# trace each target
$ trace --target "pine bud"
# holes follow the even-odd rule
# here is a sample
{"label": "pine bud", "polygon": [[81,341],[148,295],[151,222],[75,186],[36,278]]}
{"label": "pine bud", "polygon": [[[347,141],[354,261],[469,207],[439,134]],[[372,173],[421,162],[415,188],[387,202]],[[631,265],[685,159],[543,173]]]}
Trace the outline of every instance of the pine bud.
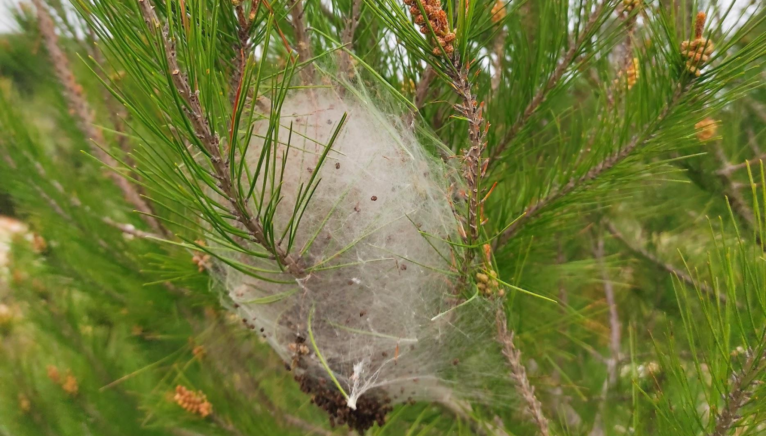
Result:
{"label": "pine bud", "polygon": [[58,384],[60,381],[60,374],[58,368],[52,365],[48,365],[46,369],[48,378],[53,382]]}
{"label": "pine bud", "polygon": [[19,408],[22,412],[23,413],[28,413],[31,409],[31,403],[29,399],[24,395],[23,394],[19,394],[18,396],[18,400]]}
{"label": "pine bud", "polygon": [[76,396],[79,390],[77,379],[68,371],[63,383],[62,384],[62,388],[65,392],[71,396]]}
{"label": "pine bud", "polygon": [[700,141],[705,142],[711,139],[716,135],[718,126],[717,122],[715,119],[708,117],[699,122],[695,124],[696,134],[697,137]]}

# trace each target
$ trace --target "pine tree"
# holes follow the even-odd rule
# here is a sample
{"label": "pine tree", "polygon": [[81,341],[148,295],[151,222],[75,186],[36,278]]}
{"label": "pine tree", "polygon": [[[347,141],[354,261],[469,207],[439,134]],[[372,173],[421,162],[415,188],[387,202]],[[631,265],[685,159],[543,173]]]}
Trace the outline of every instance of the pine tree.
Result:
{"label": "pine tree", "polygon": [[24,222],[3,220],[0,244],[0,435],[276,435],[309,434],[428,435],[757,435],[766,433],[763,417],[766,371],[766,172],[760,143],[766,129],[763,62],[766,58],[766,10],[756,2],[608,0],[447,1],[433,0],[125,0],[33,0],[12,9],[18,26],[0,45],[0,212]]}

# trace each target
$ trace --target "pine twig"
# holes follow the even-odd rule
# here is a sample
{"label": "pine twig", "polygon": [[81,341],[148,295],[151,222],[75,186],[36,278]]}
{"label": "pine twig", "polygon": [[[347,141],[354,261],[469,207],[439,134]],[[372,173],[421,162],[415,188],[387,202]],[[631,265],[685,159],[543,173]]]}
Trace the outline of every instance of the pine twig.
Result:
{"label": "pine twig", "polygon": [[546,83],[534,96],[527,106],[522,114],[511,127],[497,146],[492,149],[490,156],[490,162],[496,161],[499,156],[506,150],[508,146],[531,118],[546,99],[549,92],[553,90],[565,74],[582,46],[589,40],[591,33],[599,22],[602,12],[608,1],[606,0],[600,2],[593,12],[590,16],[582,32],[577,39],[569,48]]}
{"label": "pine twig", "polygon": [[41,188],[33,183],[33,185],[39,196],[44,200],[54,212],[66,221],[72,222],[72,217],[67,213],[63,209],[60,205]]}
{"label": "pine twig", "polygon": [[[124,164],[132,169],[131,176],[140,182],[141,177],[135,170],[135,162],[131,155],[130,143],[126,133],[127,127],[124,119],[127,115],[124,110],[124,107],[118,102],[107,88],[102,86],[101,89],[102,97],[109,119],[116,134],[115,141],[118,148],[122,150],[124,154],[123,158]],[[92,29],[89,29],[89,37],[85,44],[90,57],[100,66],[102,71],[107,62],[99,47],[97,47],[95,35],[93,33]],[[154,205],[147,202],[146,204],[149,215],[144,217],[158,222],[158,228],[152,229],[160,232],[163,237],[167,239],[172,238],[172,233],[168,230],[166,226],[154,218],[157,214]],[[142,186],[133,186],[140,195],[145,195],[146,193]],[[98,75],[106,82],[107,77],[104,77],[99,71]]]}
{"label": "pine twig", "polygon": [[499,87],[501,81],[503,65],[506,53],[505,46],[508,33],[504,22],[506,15],[506,3],[502,0],[496,0],[491,12],[491,20],[493,24],[499,25],[499,32],[495,37],[493,43],[493,54],[492,63],[494,70],[494,75],[492,75],[490,82],[490,89],[495,92]]}
{"label": "pine twig", "polygon": [[251,9],[249,17],[245,13],[242,0],[235,5],[235,12],[237,20],[237,41],[234,47],[236,53],[232,61],[234,65],[230,79],[230,91],[229,95],[231,104],[234,105],[241,91],[240,86],[251,48],[250,37],[250,32],[254,16],[257,1],[253,0],[251,4]]}
{"label": "pine twig", "polygon": [[544,415],[541,402],[537,399],[534,388],[529,381],[525,368],[521,359],[521,352],[516,347],[513,341],[514,337],[514,333],[507,330],[507,324],[503,310],[499,308],[496,314],[497,337],[503,348],[503,352],[510,367],[511,373],[511,378],[519,391],[526,405],[527,409],[538,429],[540,435],[545,436],[550,436],[548,419]]}
{"label": "pine twig", "polygon": [[758,226],[754,212],[749,206],[744,197],[738,189],[736,184],[731,177],[731,172],[725,171],[725,169],[731,166],[720,143],[715,143],[715,156],[721,165],[721,169],[716,173],[724,186],[724,193],[727,198],[732,209],[752,231],[752,229],[757,230]]}
{"label": "pine twig", "polygon": [[[353,41],[355,33],[359,23],[361,12],[362,0],[352,0],[352,8],[351,15],[346,18],[344,27],[341,36],[341,42],[345,48],[349,51],[353,49]],[[351,74],[351,56],[345,51],[340,52],[340,59],[339,70],[346,74]]]}
{"label": "pine twig", "polygon": [[[469,79],[470,63],[462,61],[454,48],[453,42],[456,37],[447,24],[447,16],[445,11],[441,9],[441,1],[437,0],[427,7],[423,7],[421,0],[403,0],[409,7],[414,21],[423,33],[431,32],[434,55],[447,55],[451,65],[446,73],[454,90],[461,100],[452,107],[468,122],[469,148],[463,152],[463,174],[468,190],[468,232],[460,225],[460,236],[468,246],[479,240],[480,228],[483,223],[483,205],[481,181],[485,174],[489,162],[483,155],[486,148],[486,135],[489,125],[484,118],[484,102],[478,102]],[[461,286],[467,283],[469,269],[475,257],[475,250],[470,248],[465,251],[460,274]],[[416,100],[425,99],[426,87],[431,78],[426,80],[426,70],[423,77],[424,86],[418,86]]]}
{"label": "pine twig", "polygon": [[[313,56],[304,19],[304,9],[303,0],[288,0],[287,4],[290,8],[291,24],[294,30],[296,42],[296,48],[301,62],[309,61]],[[314,73],[313,65],[308,64],[300,72],[301,78],[305,84],[311,83],[313,79]]]}
{"label": "pine twig", "polygon": [[678,102],[684,90],[679,86],[670,101],[659,114],[646,128],[644,132],[635,136],[623,147],[604,159],[579,178],[572,177],[568,183],[559,188],[555,188],[546,196],[526,208],[522,216],[512,225],[505,230],[497,240],[497,247],[505,245],[521,228],[556,201],[572,193],[584,185],[594,180],[617,165],[631,155],[633,151],[639,148],[652,138],[650,132],[660,124],[668,115]]}
{"label": "pine twig", "polygon": [[137,229],[130,224],[119,223],[107,217],[105,217],[101,220],[106,224],[117,229],[126,234],[134,236],[141,239],[152,239],[158,241],[163,239],[163,237],[159,235]]}
{"label": "pine twig", "polygon": [[[123,108],[106,87],[101,86],[102,98],[106,107],[109,118],[115,131],[118,133],[115,138],[118,147],[125,153],[124,161],[129,166],[133,166],[133,159],[128,155],[130,151],[124,122],[122,118],[124,115]],[[97,46],[96,38],[92,29],[88,28],[88,37],[84,44],[89,55],[101,68],[102,71],[107,62],[102,52]],[[99,72],[99,77],[106,82],[107,77]],[[134,177],[137,175],[133,173]]]}
{"label": "pine twig", "polygon": [[617,370],[619,362],[621,359],[621,325],[614,294],[613,284],[608,274],[604,260],[604,240],[600,231],[599,231],[593,253],[601,271],[605,297],[609,312],[610,337],[609,346],[609,358],[603,359],[607,367],[607,376],[602,385],[601,396],[593,427],[589,436],[603,435],[603,416],[610,386],[613,386],[617,381]]}
{"label": "pine twig", "polygon": [[[450,75],[454,89],[461,99],[463,103],[454,105],[455,109],[467,120],[468,124],[470,147],[463,155],[463,173],[468,189],[468,230],[464,238],[469,245],[479,240],[480,227],[483,223],[483,203],[481,187],[481,181],[485,174],[489,160],[483,157],[486,146],[486,134],[489,127],[483,116],[484,104],[477,102],[476,96],[473,92],[471,83],[468,78],[468,66],[459,65]],[[475,250],[467,249],[465,253],[463,268],[464,277],[475,255]]]}
{"label": "pine twig", "polygon": [[[69,61],[59,45],[59,41],[52,18],[42,0],[33,0],[38,16],[39,28],[56,76],[62,87],[64,96],[70,111],[74,116],[79,128],[85,135],[88,140],[93,142],[91,149],[95,156],[107,166],[113,169],[118,167],[117,161],[97,145],[105,145],[105,139],[101,131],[95,128],[93,113],[83,94],[83,88],[76,80],[69,65]],[[128,180],[113,171],[109,172],[111,178],[121,191],[126,201],[140,212],[143,220],[155,231],[162,231],[162,227],[157,219],[151,216],[151,209],[135,188]]]}
{"label": "pine twig", "polygon": [[505,43],[507,35],[507,31],[503,28],[494,40],[493,45],[494,58],[492,60],[493,67],[495,71],[491,79],[490,87],[494,92],[498,89],[501,81],[503,64],[505,49]]}
{"label": "pine twig", "polygon": [[424,70],[419,81],[417,85],[415,94],[414,103],[417,109],[422,109],[426,102],[431,83],[436,76],[436,73],[432,66],[428,65]]}
{"label": "pine twig", "polygon": [[742,418],[739,415],[739,410],[749,402],[752,396],[750,388],[755,380],[766,368],[766,362],[764,354],[763,342],[766,338],[762,337],[759,352],[755,352],[753,349],[748,350],[748,356],[742,370],[733,375],[733,382],[725,398],[726,404],[722,411],[715,416],[715,426],[714,431],[709,435],[714,436],[724,436],[728,434],[730,429]]}
{"label": "pine twig", "polygon": [[[244,202],[239,200],[226,160],[222,158],[219,137],[212,131],[204,113],[198,94],[192,90],[185,74],[181,72],[176,55],[175,43],[170,39],[166,25],[159,35],[164,45],[164,52],[173,84],[180,97],[188,107],[189,120],[195,134],[200,140],[211,157],[212,166],[221,189],[233,207],[237,219],[250,234],[254,241],[271,252],[281,265],[285,266],[291,275],[297,278],[305,277],[305,271],[293,257],[278,245],[270,245],[261,223]],[[158,30],[161,24],[148,0],[138,0],[144,20],[150,32]]]}
{"label": "pine twig", "polygon": [[756,164],[759,161],[766,159],[766,154],[762,154],[758,156],[750,159],[748,159],[741,163],[737,164],[730,164],[728,163],[715,173],[722,176],[729,176],[735,172]]}
{"label": "pine twig", "polygon": [[755,214],[745,198],[740,191],[740,184],[734,181],[731,176],[731,172],[726,170],[734,166],[729,163],[725,153],[719,142],[714,145],[714,154],[721,167],[716,173],[723,186],[723,192],[733,212],[737,215],[747,228],[755,233],[755,241],[757,245],[762,246],[766,251],[759,231],[759,225]]}
{"label": "pine twig", "polygon": [[[623,234],[616,228],[612,222],[606,220],[606,228],[613,237],[621,242],[630,250],[664,270],[675,276],[680,280],[696,288],[698,288],[704,293],[712,297],[716,297],[716,292],[710,286],[703,282],[699,282],[684,271],[659,259],[655,254],[650,252],[644,248],[636,246],[627,240]],[[727,300],[726,295],[720,294],[717,298],[724,304]]]}
{"label": "pine twig", "polygon": [[[749,162],[735,165],[730,164],[720,143],[716,143],[713,147],[713,156],[718,162],[720,168],[711,174],[718,177],[720,185],[713,183],[709,173],[702,171],[687,164],[678,163],[686,170],[689,177],[696,185],[702,189],[717,195],[723,194],[736,217],[746,228],[755,233],[755,243],[763,246],[758,227],[758,223],[755,214],[740,190],[743,186],[732,178],[733,173],[743,165],[747,166]],[[753,150],[760,154],[760,150],[756,145]],[[764,156],[760,156],[751,160],[761,160]]]}
{"label": "pine twig", "polygon": [[[551,375],[554,382],[549,391],[551,396],[549,409],[554,413],[560,422],[565,422],[568,427],[577,427],[581,423],[582,419],[569,402],[563,391],[561,380],[562,371],[557,370]],[[558,282],[558,299],[561,316],[568,316],[569,295],[566,283],[566,278],[560,275]],[[564,250],[562,239],[559,235],[556,239],[558,240],[557,247],[556,264],[560,272],[563,265],[567,263],[567,259]],[[566,360],[562,357],[558,357],[555,364],[560,368],[564,366]],[[592,353],[600,362],[605,360],[597,351],[585,349]],[[569,323],[561,328],[567,330],[563,333],[569,334]]]}
{"label": "pine twig", "polygon": [[638,0],[629,7],[624,1],[620,8],[620,17],[625,27],[626,33],[622,46],[623,54],[622,63],[623,63],[622,67],[626,67],[632,60],[632,54],[634,43],[637,19],[637,15],[632,13],[634,8],[637,7],[641,8],[643,0]]}
{"label": "pine twig", "polygon": [[597,259],[601,272],[606,302],[609,310],[610,340],[609,346],[610,350],[610,357],[607,361],[609,378],[609,383],[614,384],[617,380],[617,364],[621,358],[621,325],[612,282],[609,277],[604,260],[604,239],[600,233],[597,238],[594,256]]}
{"label": "pine twig", "polygon": [[[413,104],[418,111],[423,108],[424,105],[431,89],[431,84],[436,75],[434,68],[429,64],[423,71],[419,80],[415,88],[415,94]],[[405,125],[409,126],[413,125],[414,117],[414,113],[407,113],[403,118]]]}

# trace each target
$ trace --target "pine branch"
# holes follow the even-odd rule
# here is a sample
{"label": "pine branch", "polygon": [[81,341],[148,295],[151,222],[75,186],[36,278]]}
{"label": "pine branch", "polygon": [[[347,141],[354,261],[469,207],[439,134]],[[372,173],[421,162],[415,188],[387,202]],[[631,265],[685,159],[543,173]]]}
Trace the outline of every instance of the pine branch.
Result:
{"label": "pine branch", "polygon": [[493,45],[494,59],[493,57],[492,62],[495,72],[491,79],[490,87],[493,91],[497,90],[500,84],[502,76],[503,61],[505,54],[505,44],[507,35],[507,31],[503,28],[494,40]]}
{"label": "pine branch", "polygon": [[[483,223],[483,205],[481,181],[485,174],[489,162],[483,155],[486,148],[486,135],[489,125],[484,118],[484,102],[478,102],[473,90],[473,85],[468,76],[470,71],[470,62],[463,62],[454,48],[455,34],[448,26],[446,12],[442,10],[440,0],[431,1],[426,4],[420,0],[403,0],[409,6],[414,22],[419,26],[422,33],[431,33],[432,52],[435,56],[447,56],[451,66],[444,71],[460,101],[452,106],[468,124],[469,148],[463,152],[462,163],[464,180],[466,180],[468,194],[467,233],[463,228],[461,223],[459,228],[461,237],[466,244],[470,245],[479,240],[480,228]],[[461,287],[467,283],[469,269],[475,257],[475,250],[470,248],[464,251],[464,258],[461,264]],[[430,80],[424,71],[423,80],[425,85],[419,84],[416,96],[416,106],[424,99],[427,85]],[[488,263],[488,257],[484,261]]]}
{"label": "pine branch", "polygon": [[[566,364],[566,359],[560,356],[555,361],[558,368],[552,375],[554,382],[549,391],[551,393],[549,410],[557,416],[553,417],[569,427],[578,427],[582,420],[580,416],[574,409],[569,401],[569,397],[564,394],[561,377],[565,373],[560,369]],[[561,316],[565,317],[569,315],[569,293],[566,284],[566,276],[560,273],[558,281],[558,304]],[[557,235],[557,245],[556,264],[560,272],[567,261],[563,244],[560,235]],[[571,334],[570,324],[566,323],[560,330],[563,334],[562,337],[566,337]],[[599,362],[606,360],[599,353],[586,347],[586,351],[590,352]]]}
{"label": "pine branch", "polygon": [[734,212],[741,217],[744,222],[752,229],[757,226],[755,215],[738,189],[735,183],[731,177],[731,172],[725,170],[730,164],[720,143],[716,143],[714,147],[715,156],[722,168],[716,172],[724,185],[724,193],[728,199]]}
{"label": "pine branch", "polygon": [[721,145],[717,142],[714,147],[714,154],[721,167],[716,173],[724,187],[723,192],[732,210],[748,228],[755,233],[755,238],[756,242],[759,246],[763,246],[760,234],[758,230],[759,226],[755,214],[742,194],[739,189],[739,184],[734,181],[731,176],[731,172],[725,169],[732,167],[727,158]]}
{"label": "pine branch", "polygon": [[501,234],[496,245],[502,247],[525,225],[536,218],[540,214],[558,200],[574,192],[613,168],[627,158],[636,150],[648,142],[653,137],[652,133],[664,120],[679,101],[683,93],[683,88],[679,85],[669,102],[655,119],[647,125],[643,132],[633,137],[626,145],[597,164],[586,173],[578,178],[572,177],[568,183],[559,188],[555,188],[545,197],[539,200],[527,208],[519,219]]}
{"label": "pine branch", "polygon": [[497,146],[492,149],[490,156],[490,163],[496,161],[526,124],[537,111],[541,105],[546,99],[550,91],[554,89],[567,71],[582,47],[591,38],[591,33],[597,26],[603,10],[609,0],[605,0],[600,2],[593,12],[590,16],[582,32],[574,43],[569,48],[546,83],[545,86],[538,91],[529,103],[522,114],[511,127]]}
{"label": "pine branch", "polygon": [[107,217],[105,217],[101,220],[108,225],[117,229],[126,234],[134,236],[143,239],[163,240],[162,236],[148,232],[143,231],[139,229],[136,229],[133,225],[129,224],[119,223]]}
{"label": "pine branch", "polygon": [[737,373],[733,374],[733,382],[726,396],[726,405],[722,411],[715,416],[715,430],[709,435],[714,436],[723,436],[727,435],[729,431],[741,418],[739,414],[740,409],[746,405],[752,397],[752,393],[750,389],[756,379],[766,368],[766,360],[764,354],[763,344],[765,337],[761,337],[760,352],[756,352],[752,349],[748,350],[748,356],[742,370]]}
{"label": "pine branch", "polygon": [[527,409],[538,429],[539,433],[543,436],[550,436],[548,419],[544,415],[541,402],[537,399],[534,388],[529,381],[525,368],[521,359],[521,353],[516,347],[513,341],[514,337],[513,332],[508,333],[505,315],[502,309],[498,309],[496,315],[497,337],[503,348],[503,352],[510,367],[512,379],[523,399],[526,404]]}
{"label": "pine branch", "polygon": [[606,225],[607,229],[613,237],[621,242],[630,250],[664,270],[675,276],[682,281],[696,288],[698,288],[704,293],[713,298],[718,298],[722,303],[726,303],[727,299],[726,295],[721,294],[716,296],[716,292],[706,283],[697,281],[684,271],[673,266],[658,258],[655,254],[650,252],[644,248],[636,246],[627,240],[621,232],[616,228],[612,222],[606,220]]}
{"label": "pine branch", "polygon": [[617,380],[617,372],[618,364],[621,359],[621,325],[615,299],[613,285],[608,274],[604,260],[604,240],[600,230],[593,251],[594,257],[598,263],[601,273],[605,296],[609,312],[610,337],[609,346],[609,358],[604,359],[607,367],[607,377],[602,384],[601,397],[593,427],[590,433],[591,436],[601,435],[604,433],[603,428],[603,414],[608,394],[610,387],[616,384]]}
{"label": "pine branch", "polygon": [[[126,130],[126,124],[123,118],[127,116],[123,108],[107,88],[102,86],[100,87],[103,101],[110,121],[115,132],[116,132],[115,139],[117,147],[123,151],[124,155],[122,159],[125,165],[133,170],[131,176],[140,182],[141,177],[135,170],[135,162],[131,155],[130,144]],[[90,56],[100,67],[98,74],[106,84],[108,78],[102,73],[107,62],[103,54],[97,45],[95,36],[89,27],[89,38],[84,44]],[[157,222],[159,228],[153,230],[159,231],[164,238],[169,239],[173,237],[172,233],[154,217],[157,216],[156,210],[153,204],[146,202],[149,215],[147,218]],[[146,192],[142,186],[133,186],[140,195],[145,196]]]}
{"label": "pine branch", "polygon": [[436,78],[436,72],[432,66],[428,65],[424,70],[418,83],[416,87],[414,102],[415,107],[419,110],[425,105],[428,92],[431,88],[430,86],[434,78]]}
{"label": "pine branch", "polygon": [[[423,108],[424,105],[431,89],[431,84],[434,78],[436,78],[436,72],[431,65],[427,65],[423,71],[415,89],[415,94],[413,103],[418,111]],[[414,117],[414,113],[407,113],[403,118],[405,125],[413,125]]]}
{"label": "pine branch", "polygon": [[69,214],[65,212],[61,206],[41,188],[37,185],[33,184],[35,190],[54,212],[66,221],[71,222],[72,218]]}
{"label": "pine branch", "polygon": [[[59,45],[59,41],[52,18],[42,0],[33,0],[38,16],[39,28],[56,76],[62,87],[64,96],[70,111],[76,119],[79,128],[89,141],[93,141],[91,148],[94,155],[107,166],[113,169],[118,167],[116,160],[97,145],[105,146],[105,139],[101,131],[95,128],[93,113],[83,94],[83,88],[76,80],[70,68],[68,60]],[[153,229],[158,232],[162,231],[162,227],[158,221],[150,215],[152,210],[129,181],[113,171],[109,171],[110,176],[121,191],[126,201],[139,211],[143,220]]]}
{"label": "pine branch", "polygon": [[[197,92],[193,92],[185,74],[181,72],[176,55],[175,43],[170,39],[167,26],[158,34],[164,46],[164,53],[170,72],[172,82],[179,95],[187,106],[184,110],[188,115],[195,134],[200,140],[208,153],[220,188],[233,206],[236,218],[247,230],[254,241],[271,252],[275,257],[281,266],[285,266],[294,277],[300,278],[305,276],[305,271],[292,256],[279,246],[270,244],[260,221],[250,210],[246,203],[240,199],[226,161],[222,156],[219,137],[213,132],[206,118]],[[161,24],[148,0],[139,0],[139,7],[150,32],[160,29]]]}
{"label": "pine branch", "polygon": [[737,171],[744,169],[757,163],[762,160],[766,159],[766,154],[761,154],[761,155],[748,159],[741,163],[737,164],[731,164],[726,161],[724,166],[715,173],[722,176],[729,176]]}
{"label": "pine branch", "polygon": [[[740,191],[742,184],[733,180],[732,176],[735,168],[740,166],[730,164],[720,144],[716,143],[714,147],[713,157],[718,161],[719,169],[710,174],[679,160],[678,165],[685,169],[690,180],[700,188],[717,196],[723,195],[734,214],[742,225],[755,233],[755,241],[758,245],[762,245],[757,221],[754,213],[747,201]],[[713,182],[717,178],[720,184]]]}
{"label": "pine branch", "polygon": [[[115,140],[118,146],[125,154],[124,160],[127,166],[133,167],[134,163],[132,159],[129,155],[130,149],[126,134],[125,124],[122,118],[124,115],[123,109],[106,87],[101,87],[102,93],[102,99],[107,109],[108,115],[114,129],[118,133]],[[84,44],[89,55],[100,67],[101,72],[107,64],[102,52],[97,46],[96,38],[92,31],[89,27],[89,38]],[[103,74],[97,73],[106,83],[106,78]]]}
{"label": "pine branch", "polygon": [[[352,8],[351,15],[346,18],[344,28],[341,35],[341,42],[348,51],[353,51],[353,42],[355,33],[358,26],[361,13],[362,0],[352,0]],[[349,75],[351,67],[351,58],[349,53],[343,50],[340,55],[340,63],[339,67],[340,71]]]}
{"label": "pine branch", "polygon": [[[288,0],[288,4],[290,9],[291,24],[294,30],[296,42],[296,48],[301,62],[307,61],[313,58],[312,51],[305,23],[303,0]],[[310,64],[306,64],[301,70],[300,74],[304,83],[308,84],[312,82],[314,75],[314,67]]]}
{"label": "pine branch", "polygon": [[609,384],[615,384],[617,380],[617,364],[621,358],[621,325],[617,308],[612,281],[610,279],[604,261],[604,238],[599,234],[597,238],[594,256],[598,262],[601,272],[606,302],[609,310],[610,338],[609,349],[610,347],[610,357],[607,361],[609,380]]}
{"label": "pine branch", "polygon": [[[625,30],[625,36],[620,46],[622,52],[617,63],[617,79],[613,80],[613,85],[606,89],[607,109],[613,108],[615,103],[615,91],[624,91],[629,90],[634,86],[639,74],[638,67],[634,62],[633,52],[636,27],[638,14],[634,14],[635,8],[644,8],[643,0],[623,1],[618,8],[618,16],[622,23]],[[595,71],[591,70],[591,75],[590,79],[596,89],[598,88],[597,75]]]}
{"label": "pine branch", "polygon": [[246,16],[242,0],[235,4],[235,12],[237,19],[237,42],[234,47],[235,51],[235,55],[232,61],[234,65],[230,79],[230,103],[234,106],[241,93],[241,85],[244,72],[250,52],[251,47],[250,38],[250,33],[257,5],[256,0],[252,0],[250,12],[249,16]]}
{"label": "pine branch", "polygon": [[491,21],[495,24],[500,24],[500,28],[498,33],[495,37],[493,43],[493,52],[494,56],[492,60],[492,64],[494,68],[494,74],[490,80],[490,89],[495,92],[500,84],[502,77],[502,70],[506,52],[505,47],[508,32],[503,23],[506,16],[505,2],[502,0],[496,0],[491,12]]}
{"label": "pine branch", "polygon": [[632,53],[633,49],[637,18],[637,14],[633,14],[633,9],[637,7],[642,8],[642,0],[638,0],[634,3],[627,4],[629,3],[624,2],[620,5],[619,12],[620,18],[623,22],[626,31],[626,35],[622,45],[623,55],[621,68],[627,67],[632,61]]}
{"label": "pine branch", "polygon": [[[463,173],[468,189],[468,232],[463,237],[469,245],[479,240],[480,227],[483,223],[483,202],[481,188],[481,181],[485,174],[488,164],[488,160],[482,156],[486,147],[486,133],[489,127],[483,116],[484,103],[477,103],[476,97],[473,93],[471,83],[468,78],[468,66],[458,65],[454,71],[450,72],[450,77],[452,81],[452,86],[461,99],[463,103],[454,105],[455,109],[467,120],[470,144],[470,148],[463,154]],[[465,251],[463,267],[463,277],[466,273],[475,255],[475,250],[469,249]]]}

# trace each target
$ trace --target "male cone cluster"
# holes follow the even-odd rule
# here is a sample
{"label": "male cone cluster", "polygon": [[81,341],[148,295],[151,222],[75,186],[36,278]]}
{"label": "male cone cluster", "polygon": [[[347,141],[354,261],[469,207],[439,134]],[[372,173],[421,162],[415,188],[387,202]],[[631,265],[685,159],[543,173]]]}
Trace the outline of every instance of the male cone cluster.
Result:
{"label": "male cone cluster", "polygon": [[496,1],[491,10],[491,21],[495,24],[499,23],[505,19],[506,15],[505,3],[501,0],[496,0]]}
{"label": "male cone cluster", "polygon": [[188,389],[181,385],[177,385],[173,399],[177,404],[188,412],[194,414],[196,414],[204,418],[208,416],[212,413],[212,404],[208,402],[205,395],[201,392],[196,393]]}
{"label": "male cone cluster", "polygon": [[617,74],[617,78],[614,80],[614,84],[617,85],[624,83],[627,85],[627,89],[630,90],[636,84],[638,79],[640,75],[640,66],[639,59],[634,57],[628,63],[624,71],[620,70]]}
{"label": "male cone cluster", "polygon": [[[450,55],[454,52],[454,48],[452,44],[455,38],[455,34],[449,31],[449,28],[446,14],[441,6],[440,0],[426,0],[423,2],[420,0],[404,0],[404,3],[410,7],[410,12],[414,18],[414,22],[420,26],[420,32],[424,34],[429,34],[429,23],[436,36],[436,40],[440,47],[435,47],[432,52],[436,55],[442,55],[442,47],[444,52]],[[426,14],[425,18],[421,12],[420,4]]]}
{"label": "male cone cluster", "polygon": [[622,5],[623,3],[623,11],[628,14],[641,5],[641,0],[623,0]]}
{"label": "male cone cluster", "polygon": [[705,12],[699,12],[695,24],[695,39],[683,41],[681,45],[681,54],[687,60],[685,66],[688,71],[698,77],[701,75],[701,67],[709,60],[714,48],[712,41],[703,37],[702,34],[706,18]]}

